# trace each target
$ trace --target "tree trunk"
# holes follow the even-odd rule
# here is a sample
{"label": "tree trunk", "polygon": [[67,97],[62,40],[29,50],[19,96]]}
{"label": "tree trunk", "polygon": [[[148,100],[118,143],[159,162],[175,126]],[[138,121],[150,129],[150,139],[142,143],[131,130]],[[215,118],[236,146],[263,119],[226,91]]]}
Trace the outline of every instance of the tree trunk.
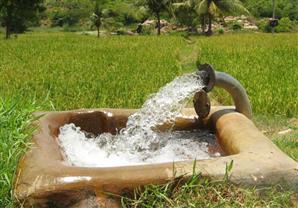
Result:
{"label": "tree trunk", "polygon": [[6,23],[6,27],[5,38],[8,39],[10,38],[10,24]]}
{"label": "tree trunk", "polygon": [[[275,15],[276,9],[276,0],[273,0],[273,10],[272,19],[275,20],[275,19],[276,13]],[[272,27],[272,33],[273,35],[275,31],[275,27]]]}
{"label": "tree trunk", "polygon": [[210,12],[208,15],[208,30],[206,34],[207,36],[211,36],[213,32],[212,31],[212,16]]}
{"label": "tree trunk", "polygon": [[160,14],[161,13],[157,12],[157,28],[158,32],[157,30],[157,35],[160,35],[161,33],[161,27]]}
{"label": "tree trunk", "polygon": [[197,28],[195,26],[191,25],[188,29],[190,33],[197,34]]}
{"label": "tree trunk", "polygon": [[225,16],[221,16],[222,22],[224,27],[227,27],[227,24],[224,17]]}
{"label": "tree trunk", "polygon": [[7,9],[7,16],[5,20],[5,28],[6,26],[5,34],[5,38],[8,39],[10,38],[11,32],[11,24],[12,12],[12,8],[9,6]]}
{"label": "tree trunk", "polygon": [[206,26],[205,21],[205,17],[204,14],[201,18],[201,26],[202,34],[205,34],[205,30]]}
{"label": "tree trunk", "polygon": [[275,16],[276,8],[276,0],[273,0],[273,11],[272,18],[275,19],[275,18],[276,14]]}
{"label": "tree trunk", "polygon": [[100,36],[100,29],[101,28],[97,27],[97,38],[101,37]]}

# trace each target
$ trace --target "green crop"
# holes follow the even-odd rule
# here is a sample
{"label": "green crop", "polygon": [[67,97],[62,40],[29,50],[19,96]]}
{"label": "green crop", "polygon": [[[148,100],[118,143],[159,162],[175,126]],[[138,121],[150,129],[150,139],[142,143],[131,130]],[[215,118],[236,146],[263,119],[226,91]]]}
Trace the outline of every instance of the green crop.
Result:
{"label": "green crop", "polygon": [[[210,63],[218,70],[227,72],[234,76],[244,85],[247,90],[252,103],[254,113],[259,114],[272,115],[276,114],[291,117],[298,116],[298,34],[292,34],[273,35],[267,34],[249,34],[229,35],[207,38],[203,37],[193,38],[191,43],[181,37],[171,36],[153,37],[149,36],[133,37],[109,37],[97,39],[93,37],[62,33],[39,33],[37,34],[28,34],[8,41],[0,40],[0,94],[5,97],[10,97],[17,94],[25,101],[36,99],[40,104],[46,97],[56,109],[69,109],[87,107],[128,107],[135,108],[140,107],[148,95],[155,92],[162,86],[177,76],[195,69],[195,63],[197,59],[202,63]],[[229,96],[222,97],[222,93],[213,93],[225,104],[229,100]]]}
{"label": "green crop", "polygon": [[[161,87],[176,77],[184,73],[194,71],[197,63],[210,63],[218,70],[229,73],[239,80],[246,88],[252,104],[254,114],[258,116],[273,117],[298,117],[298,34],[280,34],[272,36],[271,34],[230,34],[222,36],[185,38],[177,36],[163,36],[159,37],[147,36],[127,37],[123,36],[98,38],[70,33],[39,33],[26,34],[9,40],[0,39],[0,207],[13,207],[11,187],[18,160],[23,153],[31,133],[26,131],[28,122],[33,118],[29,115],[35,110],[65,110],[79,108],[107,107],[116,108],[139,108],[150,94],[155,92]],[[266,203],[243,191],[238,197],[243,197],[238,202],[247,205],[254,204],[254,200],[259,200],[256,205],[267,205],[275,202],[276,207],[290,205],[291,194],[275,193],[267,199]],[[170,199],[173,204],[188,207],[192,204],[188,199],[193,200],[198,196],[205,199],[201,203],[208,204],[208,192],[204,193],[202,189],[187,194],[183,190],[175,192],[178,197]],[[148,186],[147,191],[147,198],[135,198],[132,202],[128,199],[127,203],[131,205],[138,202],[152,202],[160,199],[157,204],[163,204],[165,197],[163,187],[155,186]],[[276,143],[292,157],[297,160],[297,142],[293,136],[276,139]],[[229,104],[230,96],[216,89],[211,95],[222,104]],[[225,190],[228,186],[222,185],[219,189],[223,194],[219,193],[216,197],[220,198],[220,203],[230,205],[235,198],[225,198]],[[207,191],[213,191],[217,186],[204,185]],[[232,193],[239,193],[234,187]]]}

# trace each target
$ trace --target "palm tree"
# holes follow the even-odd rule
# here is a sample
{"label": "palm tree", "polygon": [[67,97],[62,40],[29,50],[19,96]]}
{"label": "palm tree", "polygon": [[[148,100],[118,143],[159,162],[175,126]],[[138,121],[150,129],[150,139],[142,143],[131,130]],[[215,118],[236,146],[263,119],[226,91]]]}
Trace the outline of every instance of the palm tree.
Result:
{"label": "palm tree", "polygon": [[[177,18],[176,12],[177,13],[179,14],[179,12],[184,13],[182,12],[188,11],[188,14],[184,14],[184,15],[188,15],[187,19],[188,18],[192,18],[191,15],[192,12],[194,12],[196,16],[198,16],[197,20],[201,22],[201,27],[203,34],[205,31],[205,25],[206,27],[204,15],[197,15],[196,7],[196,3],[198,3],[194,0],[176,0],[172,5],[172,10],[174,11],[172,15],[175,17],[173,18]],[[195,19],[189,19],[188,21],[194,25],[195,25]],[[184,25],[185,23],[187,21],[184,21]]]}
{"label": "palm tree", "polygon": [[186,3],[188,4],[182,3],[177,3],[177,2],[172,4],[171,11],[172,12],[171,15],[180,23],[187,26],[189,32],[197,32],[196,27],[198,23],[201,18],[198,17],[194,8],[194,6],[189,4],[190,2]]}
{"label": "palm tree", "polygon": [[91,16],[91,20],[94,26],[96,27],[97,31],[97,36],[99,39],[100,33],[100,28],[102,24],[103,14],[103,5],[105,2],[105,0],[95,0],[94,9],[94,11],[92,15]]}
{"label": "palm tree", "polygon": [[179,4],[183,4],[194,7],[195,10],[197,14],[201,17],[203,33],[204,31],[205,25],[205,21],[208,20],[208,29],[206,33],[206,35],[212,35],[212,21],[215,16],[222,15],[230,15],[245,14],[249,14],[248,10],[245,8],[240,0],[186,0]]}
{"label": "palm tree", "polygon": [[152,13],[157,19],[157,34],[160,35],[161,33],[161,16],[160,18],[161,13],[168,10],[170,5],[171,5],[172,0],[141,0],[137,3],[140,4],[141,4],[147,7],[151,14]]}

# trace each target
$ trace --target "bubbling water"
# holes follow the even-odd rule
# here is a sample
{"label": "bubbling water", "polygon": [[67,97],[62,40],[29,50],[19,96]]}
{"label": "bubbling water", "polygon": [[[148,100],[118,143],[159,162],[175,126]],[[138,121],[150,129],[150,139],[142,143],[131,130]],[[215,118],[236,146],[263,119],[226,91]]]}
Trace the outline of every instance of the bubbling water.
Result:
{"label": "bubbling water", "polygon": [[[211,156],[208,153],[208,142],[202,139],[208,133],[204,132],[172,132],[170,127],[169,132],[159,133],[153,129],[166,123],[172,125],[177,117],[181,115],[181,111],[185,105],[186,101],[198,91],[204,87],[202,83],[195,73],[191,73],[180,76],[160,89],[157,93],[152,95],[144,104],[140,110],[129,117],[127,122],[127,126],[116,135],[104,133],[96,137],[88,138],[80,129],[73,124],[66,125],[60,129],[60,134],[58,139],[60,147],[64,150],[66,156],[72,165],[81,166],[93,166],[100,167],[119,166],[151,163],[168,162],[195,159],[207,159]],[[201,134],[201,139],[197,140]]]}

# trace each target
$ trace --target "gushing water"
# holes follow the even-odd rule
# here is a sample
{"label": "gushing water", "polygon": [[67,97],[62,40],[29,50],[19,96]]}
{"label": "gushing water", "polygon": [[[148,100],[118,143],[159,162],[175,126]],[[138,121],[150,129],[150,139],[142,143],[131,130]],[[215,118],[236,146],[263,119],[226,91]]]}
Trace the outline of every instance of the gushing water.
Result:
{"label": "gushing water", "polygon": [[77,127],[72,124],[66,125],[60,129],[59,143],[70,163],[77,166],[95,166],[100,167],[129,165],[149,163],[153,163],[177,161],[192,159],[206,159],[210,157],[208,153],[208,142],[206,140],[198,142],[198,135],[202,134],[206,136],[206,132],[194,132],[171,132],[157,133],[153,129],[166,123],[173,125],[175,120],[179,115],[187,100],[197,91],[204,87],[194,72],[190,74],[186,74],[175,79],[161,89],[158,93],[152,95],[144,104],[140,110],[128,118],[127,126],[120,131],[118,135],[114,136],[108,133],[105,133],[93,138],[87,138],[85,134]]}

